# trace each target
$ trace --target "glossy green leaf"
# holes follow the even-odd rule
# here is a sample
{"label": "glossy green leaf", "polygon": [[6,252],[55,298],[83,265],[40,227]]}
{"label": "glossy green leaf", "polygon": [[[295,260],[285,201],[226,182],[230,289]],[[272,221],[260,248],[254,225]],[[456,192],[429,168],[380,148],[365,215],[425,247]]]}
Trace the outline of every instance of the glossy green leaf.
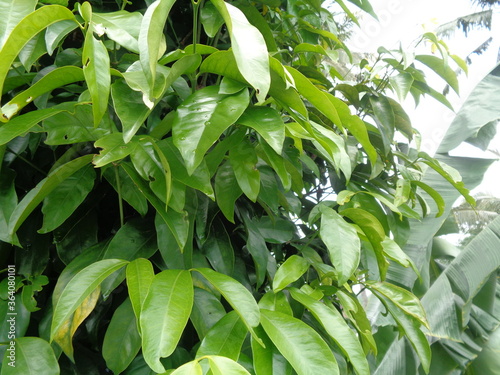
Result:
{"label": "glossy green leaf", "polygon": [[223,214],[229,221],[234,222],[234,211],[235,201],[241,196],[242,192],[230,163],[226,161],[218,170],[215,179],[215,187],[216,201]]}
{"label": "glossy green leaf", "polygon": [[290,375],[293,373],[293,369],[286,359],[284,358],[265,332],[262,327],[257,327],[256,331],[258,335],[264,343],[265,347],[258,343],[252,338],[251,343],[253,361],[253,365],[256,375]]}
{"label": "glossy green leaf", "polygon": [[285,125],[278,111],[269,107],[249,107],[237,121],[238,123],[255,129],[273,149],[278,155],[281,155],[283,144],[285,137]]}
{"label": "glossy green leaf", "polygon": [[150,100],[152,99],[153,91],[155,85],[157,66],[157,62],[164,52],[163,39],[163,32],[166,21],[171,8],[175,0],[156,0],[148,7],[142,21],[138,40],[141,65],[150,87]]}
{"label": "glossy green leaf", "polygon": [[435,56],[429,55],[416,55],[415,59],[426,65],[447,82],[458,95],[459,91],[459,86],[457,76],[453,69],[447,65],[445,61]]}
{"label": "glossy green leaf", "polygon": [[48,73],[26,90],[17,95],[2,107],[2,111],[5,119],[10,119],[23,108],[44,93],[49,92],[55,89],[74,82],[82,81],[84,77],[82,69],[78,67],[66,66],[67,67],[56,68]]}
{"label": "glossy green leaf", "polygon": [[156,275],[151,284],[150,288],[151,292],[147,295],[143,305],[140,321],[142,340],[142,350],[144,358],[150,367],[157,372],[161,373],[165,371],[164,367],[160,361],[160,357],[167,357],[173,353],[178,343],[189,318],[193,303],[194,291],[190,272],[182,270],[165,270]]}
{"label": "glossy green leaf", "polygon": [[92,189],[94,185],[95,171],[91,165],[87,165],[79,170],[62,182],[49,194],[45,197],[42,209],[44,216],[43,227],[38,231],[41,233],[47,233],[52,231],[63,223],[76,209],[83,201]]}
{"label": "glossy green leaf", "polygon": [[218,273],[210,269],[204,268],[199,268],[195,270],[204,276],[224,297],[238,314],[249,330],[258,325],[260,321],[260,313],[256,301],[247,289],[241,284],[232,278],[228,276]]}
{"label": "glossy green leaf", "polygon": [[[37,34],[45,28],[52,24],[62,20],[76,20],[72,12],[64,7],[56,5],[48,5],[40,8],[34,12],[29,14],[16,25],[5,42],[0,51],[0,92],[2,92],[4,82],[10,68],[15,59],[24,46]],[[5,122],[6,118],[2,115],[1,121]]]}
{"label": "glossy green leaf", "polygon": [[288,315],[293,316],[293,312],[291,307],[286,296],[283,292],[279,292],[275,293],[273,291],[269,291],[258,301],[259,308],[273,311],[277,311]]}
{"label": "glossy green leaf", "polygon": [[138,258],[128,264],[126,270],[126,281],[132,309],[138,323],[144,302],[152,282],[155,276],[152,264],[149,260],[142,258]]}
{"label": "glossy green leaf", "polygon": [[186,243],[188,237],[189,223],[185,215],[171,210],[166,212],[164,203],[155,195],[153,193],[147,184],[137,173],[134,168],[128,164],[122,163],[121,165],[136,185],[141,192],[152,205],[167,225],[173,234],[180,248],[183,249]]}
{"label": "glossy green leaf", "polygon": [[234,360],[227,358],[224,356],[217,356],[213,355],[208,357],[208,360],[210,364],[210,368],[213,374],[214,375],[224,375],[228,374],[241,375],[250,375],[250,373],[241,365]]}
{"label": "glossy green leaf", "polygon": [[206,34],[211,38],[215,37],[220,28],[224,24],[224,20],[213,4],[210,2],[206,2],[200,12],[200,19],[203,26]]}
{"label": "glossy green leaf", "polygon": [[37,0],[12,0],[8,1],[0,1],[0,14],[6,15],[0,19],[0,48],[1,48],[13,29],[23,18],[29,14],[34,11],[37,4]]}
{"label": "glossy green leaf", "polygon": [[67,320],[90,294],[110,275],[126,265],[128,261],[116,259],[106,259],[91,264],[74,276],[68,283],[62,292],[54,308],[51,331],[51,340],[54,338]]}
{"label": "glossy green leaf", "polygon": [[339,374],[337,362],[331,350],[326,343],[316,331],[303,322],[291,316],[277,312],[266,310],[261,310],[261,322],[264,329],[274,344],[282,354],[294,368],[298,375],[315,374]]}
{"label": "glossy green leaf", "polygon": [[209,261],[215,271],[231,276],[233,273],[234,268],[235,256],[231,241],[222,221],[216,218],[211,224],[210,232],[201,249]]}
{"label": "glossy green leaf", "polygon": [[245,139],[237,145],[234,146],[230,151],[229,156],[229,160],[239,186],[243,192],[251,201],[255,202],[259,193],[260,187],[260,173],[257,169],[256,166],[258,159],[256,154],[254,148],[249,141]]}
{"label": "glossy green leaf", "polygon": [[43,339],[35,337],[20,337],[15,340],[15,356],[10,359],[8,350],[4,354],[1,375],[60,375],[60,368],[53,350],[49,344]]}
{"label": "glossy green leaf", "polygon": [[401,106],[398,102],[391,98],[387,98],[392,108],[394,114],[395,120],[395,128],[403,134],[410,140],[412,139],[414,134],[414,130],[411,124],[411,121],[408,115]]}
{"label": "glossy green leaf", "polygon": [[414,79],[410,73],[403,72],[393,77],[390,77],[389,80],[397,95],[400,101],[404,101],[412,86]]}
{"label": "glossy green leaf", "polygon": [[410,196],[411,190],[411,186],[410,181],[409,181],[405,179],[401,178],[397,180],[395,196],[394,200],[394,204],[396,207],[407,202]]}
{"label": "glossy green leaf", "polygon": [[262,35],[257,29],[249,23],[242,12],[236,7],[221,0],[212,0],[212,2],[219,12],[224,20],[230,34],[232,48],[238,68],[242,75],[256,90],[256,95],[259,102],[263,102],[269,90],[271,82],[270,74],[268,53],[265,41]]}
{"label": "glossy green leaf", "polygon": [[309,263],[303,258],[297,255],[293,255],[285,261],[278,269],[274,277],[273,282],[273,290],[277,292],[299,279],[309,268]]}
{"label": "glossy green leaf", "polygon": [[177,109],[177,114],[174,120],[173,127],[173,138],[175,146],[179,149],[185,161],[188,174],[192,174],[201,162],[206,152],[225,130],[239,118],[248,105],[249,97],[248,91],[244,90],[237,94],[233,95],[223,95],[218,93],[219,86],[211,86],[199,90],[183,102]]}
{"label": "glossy green leaf", "polygon": [[84,43],[82,55],[83,71],[85,78],[92,100],[93,116],[94,126],[98,125],[106,112],[110,93],[111,82],[110,69],[110,59],[107,50],[102,41],[96,39],[93,34],[93,28],[89,27]]}
{"label": "glossy green leaf", "polygon": [[203,370],[201,366],[197,360],[192,361],[188,362],[187,363],[178,368],[169,375],[203,375]]}
{"label": "glossy green leaf", "polygon": [[256,149],[258,153],[260,145],[266,157],[259,155],[259,157],[263,158],[276,172],[282,183],[285,190],[289,190],[291,187],[291,177],[289,173],[286,168],[285,161],[281,154],[277,154],[266,142],[261,142],[257,149]]}
{"label": "glossy green leaf", "polygon": [[108,37],[128,50],[137,53],[139,53],[138,39],[142,20],[143,18],[141,13],[137,12],[115,11],[117,12],[99,13],[93,13],[92,18],[93,23],[101,25],[105,28],[105,32]]}
{"label": "glossy green leaf", "polygon": [[248,332],[246,326],[235,311],[231,311],[218,321],[211,329],[203,339],[197,352],[195,357],[199,358],[208,355],[217,355],[226,357],[234,360],[238,360],[243,343]]}
{"label": "glossy green leaf", "polygon": [[52,171],[48,176],[37,184],[19,203],[16,208],[12,213],[9,223],[9,232],[10,236],[13,236],[17,230],[36,207],[42,202],[45,197],[53,191],[65,180],[82,168],[90,163],[92,155],[86,155],[73,160]]}
{"label": "glossy green leaf", "polygon": [[415,271],[418,276],[419,272],[411,258],[405,253],[403,251],[395,241],[388,237],[386,237],[381,243],[383,248],[384,254],[390,259],[396,262],[404,267],[411,267]]}
{"label": "glossy green leaf", "polygon": [[207,290],[195,287],[194,290],[194,303],[190,319],[198,334],[201,341],[209,331],[222,317],[226,316],[225,308],[216,296]]}
{"label": "glossy green leaf", "polygon": [[45,34],[45,41],[48,54],[52,55],[54,51],[59,45],[62,40],[72,31],[78,27],[76,23],[70,20],[64,20],[55,23],[47,27]]}
{"label": "glossy green leaf", "polygon": [[428,185],[421,181],[411,181],[412,185],[416,185],[424,191],[433,199],[437,206],[437,210],[436,217],[440,217],[444,212],[444,211],[446,204],[442,196],[434,189]]}
{"label": "glossy green leaf", "polygon": [[335,267],[338,273],[338,281],[339,285],[344,284],[351,276],[357,268],[360,260],[360,240],[354,227],[348,223],[338,214],[332,209],[326,207],[322,207],[320,235],[328,250],[331,262]]}
{"label": "glossy green leaf", "polygon": [[112,317],[103,340],[102,354],[108,368],[116,374],[122,373],[128,367],[139,351],[141,346],[141,338],[137,329],[136,317],[134,313],[130,299],[126,299],[115,311]]}
{"label": "glossy green leaf", "polygon": [[349,359],[358,375],[364,374],[369,375],[370,371],[362,346],[355,333],[347,324],[341,314],[335,307],[331,308],[304,293],[297,289],[293,288],[290,291],[292,297],[306,307],[322,325],[330,336],[339,346]]}
{"label": "glossy green leaf", "polygon": [[93,160],[93,164],[97,167],[101,167],[115,161],[121,160],[127,156],[132,153],[137,146],[136,142],[125,144],[122,135],[119,133],[113,133],[105,136],[101,138],[94,143],[94,147],[102,149],[99,154],[95,156]]}
{"label": "glossy green leaf", "polygon": [[389,149],[394,137],[395,125],[395,117],[394,112],[390,103],[387,97],[383,96],[377,97],[370,97],[370,103],[372,107],[374,114],[374,118],[379,128],[382,139],[384,143],[385,153],[387,153]]}

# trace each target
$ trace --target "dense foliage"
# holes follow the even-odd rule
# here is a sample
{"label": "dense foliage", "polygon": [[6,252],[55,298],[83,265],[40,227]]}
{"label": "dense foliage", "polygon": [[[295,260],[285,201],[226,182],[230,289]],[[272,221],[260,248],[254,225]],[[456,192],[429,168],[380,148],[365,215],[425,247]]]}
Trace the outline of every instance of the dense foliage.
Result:
{"label": "dense foliage", "polygon": [[[428,86],[420,66],[428,66],[458,93],[453,63],[466,70],[465,64],[431,33],[422,37],[436,47],[437,55],[415,55],[409,51],[380,49],[375,61],[355,60],[344,40],[349,26],[359,21],[349,9],[352,4],[375,16],[368,1],[335,1],[344,12],[331,15],[317,0],[207,1],[96,1],[69,4],[65,1],[0,0],[3,17],[0,21],[0,86],[2,93],[0,137],[0,251],[6,274],[15,268],[15,292],[8,294],[9,277],[5,276],[0,304],[3,374],[156,374],[250,374],[390,374],[384,369],[396,365],[395,356],[403,354],[408,374],[431,369],[431,344],[426,336],[447,331],[450,326],[435,326],[438,309],[428,318],[419,298],[439,275],[429,275],[430,251],[414,248],[416,227],[428,225],[424,217],[442,221],[452,205],[440,189],[461,193],[473,203],[456,169],[418,150],[418,135],[396,98],[431,96],[449,106],[446,97]],[[9,336],[8,315],[16,310],[15,341]],[[439,290],[453,299],[452,289],[443,275]],[[419,239],[424,248],[439,228],[439,224]],[[477,176],[488,164],[476,164]],[[486,278],[495,271],[495,257]],[[447,314],[456,310],[447,304]]]}

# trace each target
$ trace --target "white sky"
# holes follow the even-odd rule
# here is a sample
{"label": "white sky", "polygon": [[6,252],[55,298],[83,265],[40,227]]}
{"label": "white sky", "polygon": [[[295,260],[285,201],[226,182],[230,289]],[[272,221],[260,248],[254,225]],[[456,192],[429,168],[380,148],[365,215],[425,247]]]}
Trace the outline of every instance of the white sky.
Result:
{"label": "white sky", "polygon": [[[349,43],[350,48],[355,51],[375,52],[380,45],[389,49],[398,48],[401,41],[403,48],[410,46],[414,40],[427,31],[432,31],[436,26],[453,20],[461,16],[482,10],[478,7],[473,5],[471,0],[369,0],[379,18],[379,22],[368,15],[360,13],[361,30],[357,31]],[[459,29],[451,40],[446,40],[451,52],[464,58],[490,36],[495,36],[487,52],[480,56],[473,57],[473,62],[469,69],[469,76],[460,75],[460,96],[450,94],[448,98],[457,111],[475,85],[491,70],[496,66],[500,43],[500,13],[498,7],[494,13],[493,31],[472,31],[467,39]],[[422,148],[431,154],[435,151],[454,116],[453,112],[431,98],[422,101],[416,109],[410,94],[404,105],[412,121],[413,126],[421,132],[423,140]],[[476,191],[486,192],[500,197],[500,162],[496,162],[488,172],[483,183]],[[479,156],[491,158],[495,155],[475,152],[476,148],[462,148],[461,154]],[[428,74],[431,86],[439,90],[444,86],[438,77],[434,83],[433,76]],[[500,151],[500,134],[490,143],[490,148]],[[423,50],[418,53],[431,53],[430,48],[422,46]]]}

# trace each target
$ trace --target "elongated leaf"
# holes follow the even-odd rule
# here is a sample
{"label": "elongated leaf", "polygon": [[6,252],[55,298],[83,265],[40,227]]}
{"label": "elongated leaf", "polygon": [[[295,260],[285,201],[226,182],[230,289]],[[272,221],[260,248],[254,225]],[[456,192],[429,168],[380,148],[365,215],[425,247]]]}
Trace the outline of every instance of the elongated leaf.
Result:
{"label": "elongated leaf", "polygon": [[439,217],[444,213],[445,207],[446,206],[445,201],[441,195],[434,189],[428,185],[420,181],[411,181],[412,185],[416,185],[417,186],[426,192],[435,202],[437,206],[437,212],[435,217]]}
{"label": "elongated leaf", "polygon": [[47,233],[53,230],[62,224],[75,210],[83,201],[94,186],[95,172],[90,164],[79,170],[62,182],[49,194],[45,197],[42,209],[44,215],[44,219],[42,227],[39,231],[41,233]]}
{"label": "elongated leaf", "polygon": [[253,361],[253,365],[256,375],[291,375],[293,371],[292,367],[282,355],[264,331],[262,327],[257,327],[256,332],[265,344],[265,348],[254,340],[252,337],[251,344]]}
{"label": "elongated leaf", "polygon": [[[45,34],[45,40],[47,52],[50,55],[52,55],[54,51],[58,46],[65,36],[78,27],[76,23],[70,20],[63,20],[51,25],[47,27]],[[55,3],[54,1],[51,3]]]}
{"label": "elongated leaf", "polygon": [[126,278],[129,296],[130,296],[130,300],[137,322],[139,322],[140,316],[145,299],[155,275],[151,262],[143,258],[138,258],[127,265],[126,272]]}
{"label": "elongated leaf", "polygon": [[293,255],[285,261],[278,269],[274,277],[273,282],[273,290],[276,292],[284,288],[291,283],[297,280],[306,272],[309,267],[309,263],[303,258],[297,255]]}
{"label": "elongated leaf", "polygon": [[414,58],[426,65],[430,68],[447,82],[458,95],[459,92],[459,88],[457,76],[453,69],[446,64],[445,61],[435,56],[429,55],[418,55]]}
{"label": "elongated leaf", "polygon": [[56,333],[53,339],[70,359],[74,360],[74,352],[72,340],[75,333],[78,328],[93,310],[96,305],[100,295],[100,289],[99,286],[85,298],[70,317],[63,323],[61,327]]}
{"label": "elongated leaf", "polygon": [[63,325],[74,312],[89,295],[110,275],[126,265],[128,261],[116,259],[106,259],[94,263],[86,267],[71,279],[62,292],[54,308],[51,330],[51,342]]}
{"label": "elongated leaf", "polygon": [[229,221],[234,222],[234,213],[235,201],[241,196],[242,192],[230,163],[229,161],[219,167],[215,179],[215,187],[216,201],[223,214]]}
{"label": "elongated leaf", "polygon": [[238,314],[249,329],[258,325],[260,321],[260,313],[256,301],[247,289],[241,284],[232,278],[228,276],[218,273],[210,269],[204,268],[199,268],[195,270],[204,276],[225,298]]}
{"label": "elongated leaf", "polygon": [[132,13],[124,11],[116,11],[118,12],[98,13],[94,13],[92,16],[92,22],[103,26],[108,37],[122,46],[135,53],[139,53],[138,39],[140,31],[142,19],[143,19],[141,13],[137,12]]}
{"label": "elongated leaf", "polygon": [[234,55],[238,68],[242,75],[256,90],[256,95],[259,102],[263,102],[269,90],[271,82],[268,53],[265,41],[263,37],[257,29],[249,23],[242,12],[237,8],[230,4],[226,3],[222,0],[213,0],[212,2],[223,18],[230,33],[231,43]]}
{"label": "elongated leaf", "polygon": [[9,358],[9,351],[7,350],[4,355],[3,360],[1,375],[60,375],[60,368],[53,350],[49,344],[43,339],[35,337],[20,337],[15,340],[15,359]]}
{"label": "elongated leaf", "polygon": [[173,0],[157,0],[149,6],[143,18],[138,40],[141,65],[150,87],[150,100],[153,99],[156,76],[157,62],[165,50],[162,45],[163,39],[163,30],[170,10],[175,1]]}
{"label": "elongated leaf", "polygon": [[97,40],[93,34],[93,28],[89,27],[84,43],[82,57],[83,71],[85,78],[92,100],[93,116],[94,126],[98,126],[107,109],[110,92],[111,83],[110,68],[110,59],[107,50],[102,41]]}
{"label": "elongated leaf", "polygon": [[255,129],[266,141],[279,156],[282,151],[283,144],[285,137],[285,126],[283,120],[280,115],[275,109],[268,107],[249,107],[236,122]]}
{"label": "elongated leaf", "polygon": [[237,94],[231,95],[223,95],[218,93],[219,86],[210,86],[203,89],[199,90],[187,99],[177,108],[177,113],[173,125],[173,138],[175,146],[179,149],[185,161],[188,174],[192,174],[201,162],[205,153],[227,128],[239,118],[248,105],[249,99],[249,95],[246,89]]}
{"label": "elongated leaf", "polygon": [[210,368],[213,374],[214,375],[224,375],[228,374],[241,375],[250,375],[250,373],[241,365],[232,359],[221,356],[209,356],[208,359],[210,364]]}
{"label": "elongated leaf", "polygon": [[222,304],[215,295],[203,289],[194,287],[194,303],[190,319],[195,328],[201,341],[208,332],[222,317],[226,316],[226,312]]}
{"label": "elongated leaf", "polygon": [[337,362],[331,350],[318,333],[302,321],[288,315],[277,312],[266,310],[261,310],[262,325],[271,340],[281,353],[290,363],[299,375],[318,374],[339,374]]}
{"label": "elongated leaf", "polygon": [[180,270],[166,270],[156,275],[151,284],[149,292],[144,302],[140,320],[142,340],[142,349],[145,360],[152,369],[159,373],[166,371],[160,361],[160,357],[166,357],[173,353],[176,347],[189,318],[193,303],[193,299],[194,295],[191,275],[188,271]]}
{"label": "elongated leaf", "polygon": [[10,119],[28,104],[41,95],[68,84],[84,80],[83,70],[81,68],[73,66],[64,66],[66,67],[56,68],[48,73],[26,90],[17,95],[2,107],[2,111],[5,119]]}
{"label": "elongated leaf", "polygon": [[256,202],[260,189],[260,173],[256,167],[258,160],[257,156],[253,147],[247,139],[234,146],[230,151],[229,156],[229,160],[233,169],[238,184],[243,192],[251,201]]}
{"label": "elongated leaf", "polygon": [[5,15],[0,20],[0,48],[2,47],[5,41],[10,34],[12,30],[22,19],[30,13],[34,11],[37,4],[37,0],[12,0],[8,1],[0,1],[0,14]]}
{"label": "elongated leaf", "polygon": [[196,356],[197,358],[208,355],[217,355],[226,357],[234,360],[238,360],[243,343],[248,332],[245,325],[236,312],[237,311],[232,311],[227,314],[215,324],[203,339],[197,352]]}
{"label": "elongated leaf", "polygon": [[306,307],[322,325],[326,331],[333,339],[347,356],[352,364],[358,375],[364,374],[369,375],[370,371],[362,346],[354,331],[350,329],[341,314],[334,308],[330,308],[318,301],[297,289],[290,289],[291,296]]}
{"label": "elongated leaf", "polygon": [[413,76],[409,73],[403,72],[395,76],[390,78],[389,80],[397,95],[399,100],[403,102],[410,90],[414,80]]}
{"label": "elongated leaf", "polygon": [[404,267],[412,267],[418,276],[419,272],[411,258],[405,253],[402,250],[396,242],[388,237],[386,237],[381,243],[383,248],[384,254],[389,258]]}
{"label": "elongated leaf", "polygon": [[[19,22],[12,31],[0,51],[0,92],[2,92],[4,82],[10,67],[21,50],[33,37],[45,28],[52,24],[62,20],[76,20],[72,12],[65,7],[54,5],[48,5],[40,8],[34,12],[28,15]],[[5,122],[6,118],[2,115],[0,121]]]}
{"label": "elongated leaf", "polygon": [[31,212],[42,202],[44,198],[60,185],[60,183],[69,177],[89,163],[93,155],[86,155],[73,160],[63,165],[52,172],[44,179],[38,183],[36,187],[31,190],[19,203],[11,215],[9,223],[9,233],[12,237],[14,234]]}
{"label": "elongated leaf", "polygon": [[101,152],[93,158],[93,164],[97,167],[101,167],[115,161],[121,160],[127,156],[132,153],[137,146],[136,142],[125,144],[122,137],[121,133],[112,133],[101,138],[94,143],[95,148],[102,148]]}
{"label": "elongated leaf", "polygon": [[188,362],[187,363],[178,368],[169,375],[201,375],[203,374],[203,370],[201,366],[197,360],[192,361]]}
{"label": "elongated leaf", "polygon": [[348,223],[338,214],[332,209],[323,206],[322,210],[320,236],[328,249],[331,262],[335,267],[338,273],[338,284],[344,284],[348,280],[357,268],[360,260],[360,240],[354,227]]}
{"label": "elongated leaf", "polygon": [[130,299],[126,299],[115,311],[112,317],[103,340],[102,355],[106,362],[107,367],[113,371],[113,373],[118,374],[122,372],[128,367],[139,351],[141,346],[141,338],[137,329],[136,317],[134,313]]}
{"label": "elongated leaf", "polygon": [[231,276],[233,274],[235,258],[233,248],[228,234],[223,224],[219,219],[215,219],[212,223],[210,232],[207,239],[203,245],[202,250],[208,259],[215,271]]}
{"label": "elongated leaf", "polygon": [[215,37],[220,28],[224,24],[224,20],[220,14],[211,2],[206,2],[200,12],[200,19],[203,26],[206,34],[211,38]]}

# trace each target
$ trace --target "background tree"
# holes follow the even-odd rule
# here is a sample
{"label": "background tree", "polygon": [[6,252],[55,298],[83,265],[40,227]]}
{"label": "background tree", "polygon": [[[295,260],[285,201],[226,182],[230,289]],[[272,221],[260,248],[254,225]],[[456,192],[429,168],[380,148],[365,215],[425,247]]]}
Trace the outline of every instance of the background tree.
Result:
{"label": "background tree", "polygon": [[[446,98],[428,86],[418,64],[431,67],[457,92],[459,87],[448,58],[463,66],[432,33],[423,36],[439,49],[440,57],[382,50],[372,66],[361,60],[356,82],[347,80],[329,62],[350,55],[343,27],[318,1],[208,2],[122,2],[0,1],[8,17],[0,23],[1,148],[0,243],[2,261],[17,268],[14,285],[7,275],[1,300],[3,356],[2,374],[119,373],[228,374],[367,374],[378,370],[387,358],[389,345],[407,345],[415,369],[431,370],[431,348],[424,332],[434,332],[413,286],[418,273],[422,284],[429,285],[427,250],[412,253],[414,231],[423,215],[442,217],[455,190],[473,202],[455,169],[415,148],[412,124],[397,101],[385,95],[391,89],[400,97],[430,95],[448,105]],[[369,289],[392,318],[373,327],[356,293]],[[6,317],[12,307],[16,313],[15,341],[11,345]],[[352,4],[373,15],[369,2],[351,0]],[[359,21],[342,1],[337,1],[353,24]],[[16,368],[10,366],[11,347],[15,349]],[[429,180],[423,177],[425,167],[436,172]],[[475,163],[478,172],[488,164]],[[396,340],[398,330],[405,338]]]}

